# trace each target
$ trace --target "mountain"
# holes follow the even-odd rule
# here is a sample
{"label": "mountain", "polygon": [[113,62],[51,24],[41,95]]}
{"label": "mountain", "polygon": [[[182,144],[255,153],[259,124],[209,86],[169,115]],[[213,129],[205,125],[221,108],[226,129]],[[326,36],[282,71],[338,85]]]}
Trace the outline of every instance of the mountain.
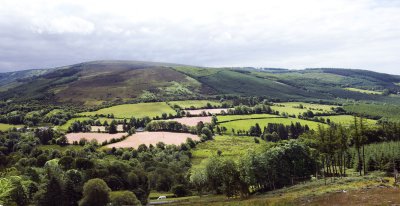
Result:
{"label": "mountain", "polygon": [[[300,70],[292,70],[268,68],[209,68],[176,64],[134,61],[93,61],[51,69],[19,71],[21,72],[0,73],[0,100],[7,101],[27,102],[33,100],[51,104],[66,103],[81,105],[96,105],[106,102],[115,101],[122,102],[204,98],[225,95],[256,96],[265,96],[272,99],[289,100],[303,100],[314,101],[323,100],[330,101],[338,98],[371,101],[400,102],[397,94],[400,90],[400,76],[385,74],[363,70],[327,68],[319,68]],[[369,91],[382,94],[383,95],[370,94]]]}

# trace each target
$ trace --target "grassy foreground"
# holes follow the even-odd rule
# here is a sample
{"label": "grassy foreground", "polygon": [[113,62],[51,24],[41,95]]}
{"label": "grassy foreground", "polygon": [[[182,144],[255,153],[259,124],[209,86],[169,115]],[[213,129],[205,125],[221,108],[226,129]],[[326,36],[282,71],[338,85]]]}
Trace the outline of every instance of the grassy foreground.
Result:
{"label": "grassy foreground", "polygon": [[[238,198],[228,198],[218,195],[210,195],[201,197],[195,196],[181,200],[170,199],[170,205],[207,205],[220,206],[224,205],[243,206],[252,206],[277,205],[281,206],[286,205],[292,206],[299,205],[332,205],[332,202],[339,201],[346,198],[346,202],[343,202],[339,205],[391,205],[400,203],[400,191],[398,187],[393,187],[394,179],[387,177],[382,177],[382,174],[375,173],[371,175],[363,177],[351,177],[331,179],[326,179],[326,181],[322,179],[298,184],[294,186],[280,189],[262,194],[255,194],[249,198],[245,199]],[[371,192],[375,195],[374,203],[370,200]],[[376,204],[377,201],[381,204]]]}

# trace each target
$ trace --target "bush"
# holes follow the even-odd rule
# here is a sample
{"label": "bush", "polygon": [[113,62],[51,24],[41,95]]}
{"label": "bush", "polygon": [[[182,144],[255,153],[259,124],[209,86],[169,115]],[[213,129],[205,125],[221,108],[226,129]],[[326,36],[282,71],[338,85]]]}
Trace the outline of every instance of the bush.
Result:
{"label": "bush", "polygon": [[101,179],[95,178],[97,179],[92,179],[88,181],[84,184],[83,191],[83,198],[79,203],[80,206],[94,206],[92,205],[101,206],[106,206],[109,201],[109,193],[111,190],[103,180]]}
{"label": "bush", "polygon": [[172,190],[172,191],[176,197],[183,197],[188,195],[189,194],[189,190],[187,190],[187,189],[184,185],[180,184],[173,186],[171,190]]}
{"label": "bush", "polygon": [[134,193],[129,191],[119,191],[117,192],[111,192],[110,195],[111,205],[114,206],[133,205],[141,205],[140,201],[139,201]]}

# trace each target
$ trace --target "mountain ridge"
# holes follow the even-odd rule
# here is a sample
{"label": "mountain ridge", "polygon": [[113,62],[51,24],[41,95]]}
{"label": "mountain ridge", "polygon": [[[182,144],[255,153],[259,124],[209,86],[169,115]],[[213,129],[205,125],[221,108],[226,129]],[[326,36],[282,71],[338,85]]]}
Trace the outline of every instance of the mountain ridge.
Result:
{"label": "mountain ridge", "polygon": [[[249,67],[228,67],[222,68],[202,67],[179,64],[154,62],[114,60],[101,60],[80,63],[49,69],[17,71],[19,72],[0,73],[0,100],[7,101],[24,101],[35,100],[50,103],[68,103],[90,105],[95,105],[107,102],[155,101],[162,100],[212,98],[219,96],[261,96],[273,99],[290,101],[301,100],[313,100],[311,101],[342,99],[399,102],[399,98],[393,96],[400,92],[400,76],[375,72],[367,70],[327,68],[309,68],[302,70],[293,70],[268,68],[264,69]],[[372,95],[348,90],[344,88],[352,88],[382,92],[387,95]]]}

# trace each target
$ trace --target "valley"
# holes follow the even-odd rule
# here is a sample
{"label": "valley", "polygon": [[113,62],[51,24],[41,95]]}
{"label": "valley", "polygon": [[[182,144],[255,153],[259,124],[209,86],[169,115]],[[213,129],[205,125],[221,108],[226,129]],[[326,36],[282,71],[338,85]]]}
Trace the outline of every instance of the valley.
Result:
{"label": "valley", "polygon": [[[8,73],[0,75],[0,79],[10,79],[1,84],[0,95],[0,204],[16,202],[13,193],[18,190],[28,194],[26,201],[40,203],[60,188],[70,187],[65,196],[76,202],[81,198],[83,185],[90,180],[103,181],[110,190],[111,197],[134,194],[138,204],[205,205],[329,205],[328,198],[339,202],[342,198],[349,203],[362,204],[365,197],[356,195],[358,190],[367,196],[377,193],[397,194],[399,183],[394,179],[393,170],[400,169],[399,100],[395,95],[400,91],[400,87],[392,82],[400,82],[400,77],[360,70],[331,69],[275,70],[248,68],[209,68],[145,62],[113,61],[99,61],[34,72]],[[394,203],[399,200],[388,194],[378,202],[390,201]],[[9,77],[19,74],[23,80]],[[166,200],[155,200],[160,196],[166,196]]]}

